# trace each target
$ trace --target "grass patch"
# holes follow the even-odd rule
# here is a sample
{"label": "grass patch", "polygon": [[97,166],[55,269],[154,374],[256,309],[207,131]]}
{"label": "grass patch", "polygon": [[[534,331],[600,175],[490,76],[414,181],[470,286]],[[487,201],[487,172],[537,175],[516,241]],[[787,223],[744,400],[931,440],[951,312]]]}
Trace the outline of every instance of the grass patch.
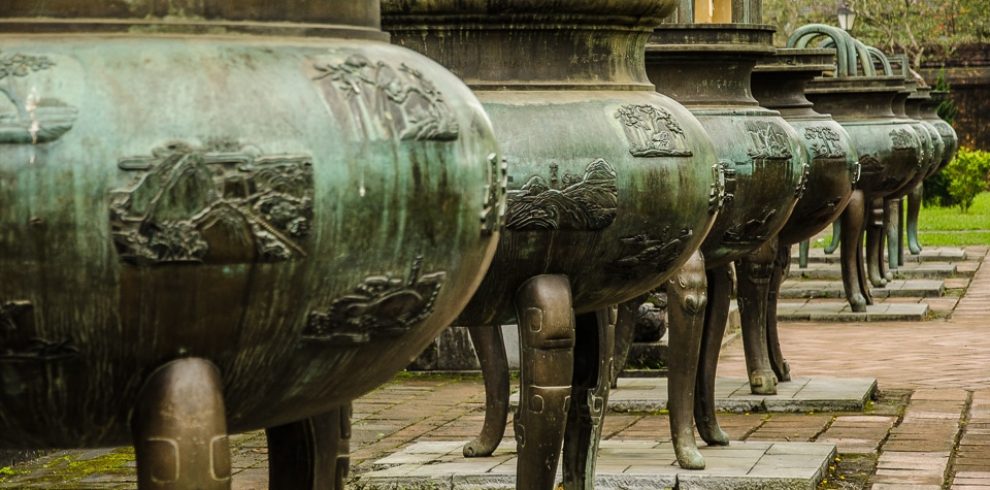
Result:
{"label": "grass patch", "polygon": [[933,231],[962,231],[979,230],[984,232],[984,236],[990,235],[990,193],[985,192],[978,195],[968,213],[962,213],[958,207],[924,207],[921,211],[919,217],[919,228],[923,237],[931,235]]}

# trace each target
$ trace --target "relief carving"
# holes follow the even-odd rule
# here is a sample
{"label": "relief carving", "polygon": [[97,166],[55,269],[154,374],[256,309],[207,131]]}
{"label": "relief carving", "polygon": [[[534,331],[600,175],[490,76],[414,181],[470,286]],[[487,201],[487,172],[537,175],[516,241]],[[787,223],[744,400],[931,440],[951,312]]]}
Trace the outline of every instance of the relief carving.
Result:
{"label": "relief carving", "polygon": [[338,298],[324,311],[314,311],[309,314],[302,336],[304,341],[317,342],[341,345],[357,345],[367,343],[374,337],[397,337],[403,335],[426,319],[433,313],[436,299],[445,281],[446,273],[441,271],[422,275],[423,258],[419,256],[414,262],[406,279],[386,275],[368,277],[350,292]]}
{"label": "relief carving", "polygon": [[846,159],[846,153],[839,144],[841,140],[840,134],[833,129],[825,126],[818,127],[808,127],[804,129],[804,137],[809,143],[809,149],[811,149],[814,159]]}
{"label": "relief carving", "polygon": [[0,304],[0,363],[21,362],[54,362],[68,360],[79,356],[79,351],[73,344],[72,339],[65,339],[61,341],[52,341],[39,337],[34,325],[34,312],[33,303],[26,301],[14,301]]}
{"label": "relief carving", "polygon": [[863,175],[870,176],[882,173],[884,170],[884,166],[875,155],[865,154],[859,158],[859,172],[861,176]]}
{"label": "relief carving", "polygon": [[188,262],[217,264],[225,263],[278,262],[306,256],[302,242],[309,234],[313,215],[313,174],[311,157],[304,155],[283,154],[265,155],[256,149],[234,143],[214,142],[200,149],[183,143],[174,143],[153,150],[151,155],[120,159],[118,166],[126,174],[134,174],[133,184],[127,188],[111,191],[110,222],[116,248],[122,261],[131,264],[154,264]]}
{"label": "relief carving", "polygon": [[893,150],[912,150],[916,149],[918,140],[905,128],[901,128],[897,129],[890,130],[890,134]]}
{"label": "relief carving", "polygon": [[559,165],[551,163],[549,181],[541,176],[533,176],[518,190],[508,192],[507,228],[514,230],[579,230],[590,231],[603,229],[611,225],[616,216],[618,193],[616,182],[617,175],[613,167],[602,158],[587,164],[583,177],[566,173],[561,179],[558,175]]}
{"label": "relief carving", "polygon": [[788,159],[792,158],[792,153],[790,147],[790,141],[785,131],[776,123],[764,121],[747,121],[745,126],[751,138],[752,145],[748,151],[748,155],[754,160],[761,159]]}
{"label": "relief carving", "polygon": [[647,234],[642,234],[621,238],[620,242],[624,250],[631,250],[613,264],[621,269],[632,270],[644,268],[653,271],[661,272],[669,270],[670,266],[682,253],[687,244],[693,235],[693,230],[686,228],[673,232],[668,227],[662,231],[658,237]]}
{"label": "relief carving", "polygon": [[324,90],[331,90],[341,95],[351,105],[350,110],[358,120],[354,122],[366,136],[390,139],[432,141],[450,141],[458,139],[459,129],[455,116],[442,95],[432,83],[424,78],[422,73],[402,63],[396,68],[384,62],[374,63],[362,55],[354,54],[342,62],[316,64],[317,75],[314,80],[329,82],[324,85]]}
{"label": "relief carving", "polygon": [[7,55],[0,54],[0,92],[3,96],[0,100],[0,144],[42,144],[56,140],[72,128],[77,117],[76,109],[57,99],[40,95],[35,86],[16,82],[20,79],[26,79],[36,73],[47,71],[56,64],[49,58],[42,56],[30,56],[21,54]]}
{"label": "relief carving", "polygon": [[508,171],[508,165],[506,159],[500,159],[493,153],[489,158],[491,182],[485,186],[485,203],[480,216],[482,225],[482,235],[491,235],[504,223],[506,210],[502,198],[507,193]]}
{"label": "relief carving", "polygon": [[637,157],[663,157],[668,156],[689,157],[693,155],[688,147],[683,129],[667,110],[650,105],[627,105],[619,108],[615,116],[623,125],[630,147],[630,153]]}
{"label": "relief carving", "polygon": [[763,242],[770,238],[769,229],[770,220],[778,213],[776,209],[765,208],[758,218],[750,219],[746,223],[733,225],[724,234],[724,241],[730,243],[740,243]]}

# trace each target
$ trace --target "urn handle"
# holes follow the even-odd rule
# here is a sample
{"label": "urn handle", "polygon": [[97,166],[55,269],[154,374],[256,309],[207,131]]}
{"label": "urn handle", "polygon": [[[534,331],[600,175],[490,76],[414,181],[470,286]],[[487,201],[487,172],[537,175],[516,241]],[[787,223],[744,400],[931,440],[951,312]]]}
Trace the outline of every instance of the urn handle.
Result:
{"label": "urn handle", "polygon": [[862,174],[862,164],[857,161],[850,166],[850,172],[852,176],[852,180],[851,181],[852,185],[856,185],[860,181]]}
{"label": "urn handle", "polygon": [[732,162],[721,160],[712,166],[714,181],[711,187],[709,203],[709,211],[712,213],[718,212],[734,200],[734,194],[736,186],[736,171]]}

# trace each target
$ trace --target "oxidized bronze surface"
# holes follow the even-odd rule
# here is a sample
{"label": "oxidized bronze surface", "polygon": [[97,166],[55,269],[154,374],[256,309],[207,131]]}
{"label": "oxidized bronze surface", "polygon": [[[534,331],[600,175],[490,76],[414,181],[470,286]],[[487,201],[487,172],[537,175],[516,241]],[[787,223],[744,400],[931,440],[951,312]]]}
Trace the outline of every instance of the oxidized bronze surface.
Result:
{"label": "oxidized bronze surface", "polygon": [[[225,434],[286,424],[327,413],[389,379],[455,318],[473,293],[494,252],[503,200],[501,169],[489,120],[465,85],[426,57],[384,42],[376,1],[67,1],[6,0],[0,14],[0,270],[0,447],[89,447],[128,444],[136,433],[141,488],[216,488],[229,485],[216,465],[216,482],[175,468],[203,469],[186,459],[195,454],[228,457]],[[197,421],[164,413],[171,402],[204,419],[198,443],[176,442],[174,458],[168,448]]]}
{"label": "oxidized bronze surface", "polygon": [[595,455],[613,370],[612,349],[615,314],[610,305],[636,297],[656,287],[685,263],[702,241],[723,200],[715,152],[700,123],[683,106],[655,92],[644,70],[643,47],[652,29],[674,7],[675,1],[634,0],[572,3],[532,0],[511,0],[504,2],[436,0],[428,1],[389,0],[384,3],[384,24],[396,43],[419,51],[449,67],[473,88],[490,116],[506,160],[508,196],[504,230],[492,268],[458,322],[471,327],[485,373],[491,411],[481,437],[464,448],[468,456],[490,454],[502,437],[508,398],[508,377],[496,335],[478,335],[480,329],[515,319],[520,327],[522,368],[520,406],[515,426],[519,455],[517,487],[531,489],[552,489],[557,457],[566,436],[563,478],[567,487],[591,488]]}

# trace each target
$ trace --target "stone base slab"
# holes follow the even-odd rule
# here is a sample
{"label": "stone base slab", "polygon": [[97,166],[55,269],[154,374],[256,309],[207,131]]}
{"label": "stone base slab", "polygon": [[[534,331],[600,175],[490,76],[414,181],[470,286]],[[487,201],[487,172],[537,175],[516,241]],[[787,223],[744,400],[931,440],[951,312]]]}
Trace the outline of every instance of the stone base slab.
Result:
{"label": "stone base slab", "polygon": [[[945,279],[895,279],[883,288],[871,288],[872,293],[876,298],[899,297],[910,297],[915,298],[940,297],[945,294]],[[788,280],[783,283],[780,292],[780,297],[784,299],[839,298],[844,298],[845,294],[841,281],[815,280]]]}
{"label": "stone base slab", "polygon": [[[964,249],[955,247],[931,247],[923,249],[920,255],[912,255],[905,249],[904,263],[944,262],[955,262],[964,261],[969,259],[967,253]],[[808,264],[815,263],[833,263],[838,264],[840,259],[840,254],[837,250],[835,253],[826,255],[823,249],[817,248],[809,250]],[[799,259],[799,247],[793,245],[791,255],[793,266],[797,266]]]}
{"label": "stone base slab", "polygon": [[848,303],[841,299],[834,302],[819,302],[797,303],[784,302],[778,303],[777,316],[779,321],[849,322],[878,322],[901,321],[923,321],[929,319],[929,306],[925,303],[883,303],[867,306],[867,312],[853,312]]}
{"label": "stone base slab", "polygon": [[[716,406],[720,411],[739,412],[779,412],[802,413],[812,411],[862,411],[877,389],[876,378],[797,378],[789,382],[778,383],[778,395],[752,395],[748,381],[742,378],[720,377],[716,379]],[[612,390],[608,400],[610,410],[618,412],[652,412],[667,409],[667,378],[619,378],[617,389]]]}
{"label": "stone base slab", "polygon": [[[907,263],[894,271],[894,279],[942,279],[955,276],[972,276],[975,272],[971,267],[961,268],[954,263]],[[790,268],[788,278],[794,278],[836,280],[841,280],[841,269],[838,264],[830,264],[819,263],[810,265],[806,268],[800,268],[794,265]]]}
{"label": "stone base slab", "polygon": [[[826,443],[770,442],[733,442],[727,447],[702,447],[701,451],[707,462],[706,470],[683,470],[677,466],[672,445],[668,442],[606,440],[601,443],[596,470],[595,490],[646,490],[665,489],[688,490],[814,490],[826,475],[828,467],[836,456],[835,445]],[[461,453],[464,441],[418,442],[374,463],[377,470],[362,475],[356,488],[364,490],[515,490],[515,443],[507,438],[492,457],[466,459]]]}

